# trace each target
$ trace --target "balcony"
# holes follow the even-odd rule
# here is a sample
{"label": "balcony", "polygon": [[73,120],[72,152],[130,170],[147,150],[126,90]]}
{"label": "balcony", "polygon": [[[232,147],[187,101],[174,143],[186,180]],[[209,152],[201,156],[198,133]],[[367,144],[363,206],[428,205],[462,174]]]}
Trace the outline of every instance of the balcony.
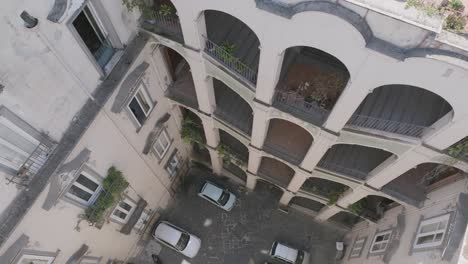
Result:
{"label": "balcony", "polygon": [[259,48],[260,44],[256,35],[248,26],[238,19],[228,14],[217,11],[209,10],[204,12],[207,36],[204,36],[205,40],[205,53],[224,67],[235,77],[246,83],[250,89],[255,90],[260,52]]}
{"label": "balcony", "polygon": [[241,131],[245,136],[250,137],[251,135],[253,119],[253,112],[251,107],[245,100],[219,80],[213,79],[214,90],[215,92],[216,108],[214,113],[219,119]]}
{"label": "balcony", "polygon": [[301,127],[288,121],[281,119],[270,119],[269,126],[263,149],[267,152],[291,163],[297,165],[301,163],[313,142],[313,138],[310,133]]}
{"label": "balcony", "polygon": [[380,135],[384,132],[416,138],[421,138],[428,132],[432,130],[431,126],[440,119],[452,111],[452,107],[441,97],[433,93],[423,89],[411,86],[401,85],[387,85],[374,89],[364,100],[347,123],[347,127],[352,129],[363,130]]}
{"label": "balcony", "polygon": [[338,199],[349,187],[342,184],[336,182],[318,178],[310,178],[305,181],[301,187],[300,191],[320,196],[325,198],[329,200],[329,204],[334,204]]}
{"label": "balcony", "polygon": [[357,145],[337,144],[332,146],[321,159],[318,165],[319,168],[340,174],[361,181],[366,179],[369,172],[370,172],[394,154],[380,149],[378,149]]}
{"label": "balcony", "polygon": [[262,158],[258,172],[258,175],[272,183],[273,183],[284,188],[287,188],[295,173],[293,169],[281,162],[271,158],[267,157],[262,157]]}
{"label": "balcony", "polygon": [[318,126],[322,125],[325,121],[348,82],[349,78],[349,73],[345,65],[336,58],[331,55],[320,50],[309,47],[292,47],[287,49],[284,57],[280,79],[276,88],[273,105],[279,109]]}
{"label": "balcony", "polygon": [[289,204],[289,207],[306,214],[314,216],[315,215],[322,209],[325,205],[319,202],[309,199],[302,197],[296,197],[292,198]]}
{"label": "balcony", "polygon": [[383,192],[409,204],[420,207],[426,199],[428,193],[460,179],[464,177],[464,173],[458,169],[450,166],[432,163],[423,163],[401,175],[389,183],[385,185],[382,189]]}
{"label": "balcony", "polygon": [[[220,145],[223,146],[224,156],[232,156],[231,160],[234,160],[234,162],[238,166],[246,167],[247,165],[249,154],[248,148],[243,144],[235,138],[226,132],[222,130],[219,130],[220,140]],[[231,163],[233,162],[229,162],[227,163]]]}
{"label": "balcony", "polygon": [[169,1],[155,1],[154,7],[153,11],[149,10],[145,10],[142,15],[140,19],[140,23],[141,27],[149,31],[173,40],[178,42],[184,45],[184,40],[180,23],[176,10],[172,3]]}
{"label": "balcony", "polygon": [[41,143],[35,149],[19,169],[16,175],[7,178],[7,184],[13,183],[18,185],[27,187],[31,181],[38,172],[46,162],[49,156],[52,151],[51,147]]}
{"label": "balcony", "polygon": [[352,213],[369,220],[373,222],[376,222],[384,217],[384,213],[389,210],[400,205],[392,200],[379,196],[370,195],[352,204],[348,208]]}

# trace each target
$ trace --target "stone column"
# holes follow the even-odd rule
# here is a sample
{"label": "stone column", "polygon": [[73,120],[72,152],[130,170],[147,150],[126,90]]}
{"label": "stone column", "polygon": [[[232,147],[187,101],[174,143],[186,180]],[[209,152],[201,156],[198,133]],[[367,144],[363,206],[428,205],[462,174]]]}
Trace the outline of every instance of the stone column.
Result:
{"label": "stone column", "polygon": [[400,156],[398,159],[391,157],[382,164],[377,167],[377,168],[370,172],[367,180],[367,184],[372,187],[377,189],[381,189],[385,185],[393,180],[397,178],[409,170],[415,167],[419,164],[430,161],[425,154],[419,152],[418,149],[413,149]]}
{"label": "stone column", "polygon": [[212,80],[213,79],[208,77],[205,71],[204,64],[200,61],[192,60],[190,64],[191,68],[191,71],[196,92],[197,99],[199,107],[199,110],[207,114],[212,114],[214,110],[216,105],[214,92],[214,88]]}
{"label": "stone column", "polygon": [[249,172],[247,172],[247,179],[246,186],[248,190],[253,191],[255,188],[257,181],[257,177],[251,173]]}
{"label": "stone column", "polygon": [[254,116],[251,139],[251,144],[257,148],[260,149],[262,148],[268,131],[269,122],[268,117],[268,107],[260,103],[256,102],[254,105],[254,110],[253,108]]}
{"label": "stone column", "polygon": [[174,3],[178,6],[176,6],[182,30],[184,40],[184,44],[189,47],[196,50],[200,50],[204,47],[201,36],[203,35],[206,36],[206,27],[204,14],[201,14],[200,17],[197,17],[198,14],[193,11],[195,10],[190,9],[189,5],[185,5],[181,3],[180,4]]}
{"label": "stone column", "polygon": [[334,205],[330,206],[327,206],[321,209],[315,218],[316,221],[321,222],[327,221],[330,218],[341,211],[342,211],[342,209]]}
{"label": "stone column", "polygon": [[319,134],[318,138],[314,138],[314,140],[305,157],[301,164],[301,167],[308,171],[313,171],[316,166],[328,150],[337,141],[337,135],[321,130]]}
{"label": "stone column", "polygon": [[277,84],[281,71],[282,64],[284,52],[280,51],[273,47],[266,45],[261,47],[258,76],[256,90],[256,99],[268,105],[271,105],[274,94],[275,88]]}
{"label": "stone column", "polygon": [[202,114],[198,116],[200,116],[202,121],[203,126],[207,145],[215,150],[218,145],[219,145],[220,139],[219,134],[219,130],[214,126],[214,122],[211,116],[209,116],[205,114]]}
{"label": "stone column", "polygon": [[362,199],[369,195],[374,194],[368,192],[368,189],[359,187],[355,189],[350,189],[343,194],[341,196],[337,202],[336,204],[342,207],[342,208],[346,208],[350,205]]}
{"label": "stone column", "polygon": [[294,196],[295,196],[294,193],[287,191],[285,191],[281,197],[279,202],[280,204],[280,205],[284,206],[288,206],[289,203]]}
{"label": "stone column", "polygon": [[210,155],[213,173],[217,175],[221,175],[222,173],[223,165],[223,161],[221,157],[216,149],[208,148]]}
{"label": "stone column", "polygon": [[295,172],[294,176],[290,182],[287,188],[289,191],[295,193],[299,191],[303,184],[310,176],[308,173],[300,169],[296,169]]}
{"label": "stone column", "polygon": [[258,170],[259,169],[262,157],[261,151],[251,146],[249,148],[248,171],[254,174],[257,174]]}

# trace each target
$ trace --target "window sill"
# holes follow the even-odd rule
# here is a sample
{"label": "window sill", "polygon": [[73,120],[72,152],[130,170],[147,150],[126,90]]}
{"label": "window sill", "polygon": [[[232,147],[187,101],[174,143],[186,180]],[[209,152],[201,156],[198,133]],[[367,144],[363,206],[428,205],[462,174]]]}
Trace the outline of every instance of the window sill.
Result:
{"label": "window sill", "polygon": [[106,65],[102,68],[104,75],[101,79],[105,79],[111,72],[118,63],[122,57],[124,53],[124,51],[122,50],[117,50],[115,53]]}

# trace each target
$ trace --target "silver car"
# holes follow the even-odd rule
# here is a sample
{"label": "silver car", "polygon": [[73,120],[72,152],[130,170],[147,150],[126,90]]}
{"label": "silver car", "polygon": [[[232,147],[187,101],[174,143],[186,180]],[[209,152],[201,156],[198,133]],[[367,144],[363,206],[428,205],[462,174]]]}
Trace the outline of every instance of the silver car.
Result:
{"label": "silver car", "polygon": [[216,185],[208,181],[202,186],[198,195],[204,199],[205,199],[219,207],[229,212],[234,206],[236,200],[236,196],[231,192]]}
{"label": "silver car", "polygon": [[310,255],[306,252],[301,250],[298,250],[284,244],[278,242],[274,242],[270,251],[270,255],[274,258],[280,260],[285,263],[294,264],[309,264]]}
{"label": "silver car", "polygon": [[201,246],[201,240],[197,237],[187,232],[182,229],[171,224],[164,221],[159,223],[155,230],[153,235],[155,239],[164,245],[190,258],[192,258],[196,256]]}

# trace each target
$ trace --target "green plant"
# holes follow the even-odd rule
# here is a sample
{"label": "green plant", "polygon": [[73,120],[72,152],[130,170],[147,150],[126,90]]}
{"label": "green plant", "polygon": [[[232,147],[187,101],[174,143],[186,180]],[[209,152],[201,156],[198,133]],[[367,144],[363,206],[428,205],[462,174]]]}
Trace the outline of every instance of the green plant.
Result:
{"label": "green plant", "polygon": [[445,29],[457,32],[459,32],[463,30],[466,24],[466,18],[460,15],[456,14],[452,14],[448,16],[447,15],[444,26]]}
{"label": "green plant", "polygon": [[457,11],[462,11],[464,9],[464,5],[462,1],[460,0],[452,0],[449,2],[449,6],[453,9]]}
{"label": "green plant", "polygon": [[447,149],[449,155],[456,158],[461,158],[461,157],[466,155],[467,152],[468,154],[468,138],[465,138],[453,146],[449,147],[448,150]]}
{"label": "green plant", "polygon": [[155,18],[155,14],[153,8],[152,10],[152,6],[147,4],[145,0],[122,0],[123,5],[127,8],[127,10],[131,12],[132,11],[136,9],[140,12],[143,18],[148,19],[153,19]]}
{"label": "green plant", "polygon": [[246,166],[246,162],[239,157],[231,148],[221,143],[221,144],[218,145],[217,150],[220,155],[225,163],[228,164],[233,163],[239,166]]}
{"label": "green plant", "polygon": [[354,203],[348,206],[349,211],[357,215],[360,215],[364,208],[364,201],[362,200],[359,201]]}
{"label": "green plant", "polygon": [[172,16],[176,14],[174,7],[168,4],[162,4],[159,8],[158,12],[161,16],[166,17]]}
{"label": "green plant", "polygon": [[406,8],[407,8],[413,7],[424,12],[428,15],[430,16],[439,15],[441,11],[440,10],[438,7],[431,5],[426,4],[421,0],[407,0],[406,4]]}
{"label": "green plant", "polygon": [[86,209],[84,216],[87,221],[92,224],[100,223],[104,220],[104,216],[106,211],[113,206],[116,201],[120,200],[121,195],[123,191],[127,188],[129,184],[125,179],[121,171],[118,170],[113,166],[108,169],[108,174],[103,183],[103,188],[95,202],[91,206]]}
{"label": "green plant", "polygon": [[189,117],[185,117],[182,123],[181,136],[184,141],[189,144],[196,144],[202,149],[204,149],[206,144],[205,144],[204,140],[203,127],[197,123]]}
{"label": "green plant", "polygon": [[328,194],[327,196],[329,200],[328,205],[332,205],[335,204],[341,195],[345,190],[343,189],[339,189],[341,190],[334,190],[329,193]]}

